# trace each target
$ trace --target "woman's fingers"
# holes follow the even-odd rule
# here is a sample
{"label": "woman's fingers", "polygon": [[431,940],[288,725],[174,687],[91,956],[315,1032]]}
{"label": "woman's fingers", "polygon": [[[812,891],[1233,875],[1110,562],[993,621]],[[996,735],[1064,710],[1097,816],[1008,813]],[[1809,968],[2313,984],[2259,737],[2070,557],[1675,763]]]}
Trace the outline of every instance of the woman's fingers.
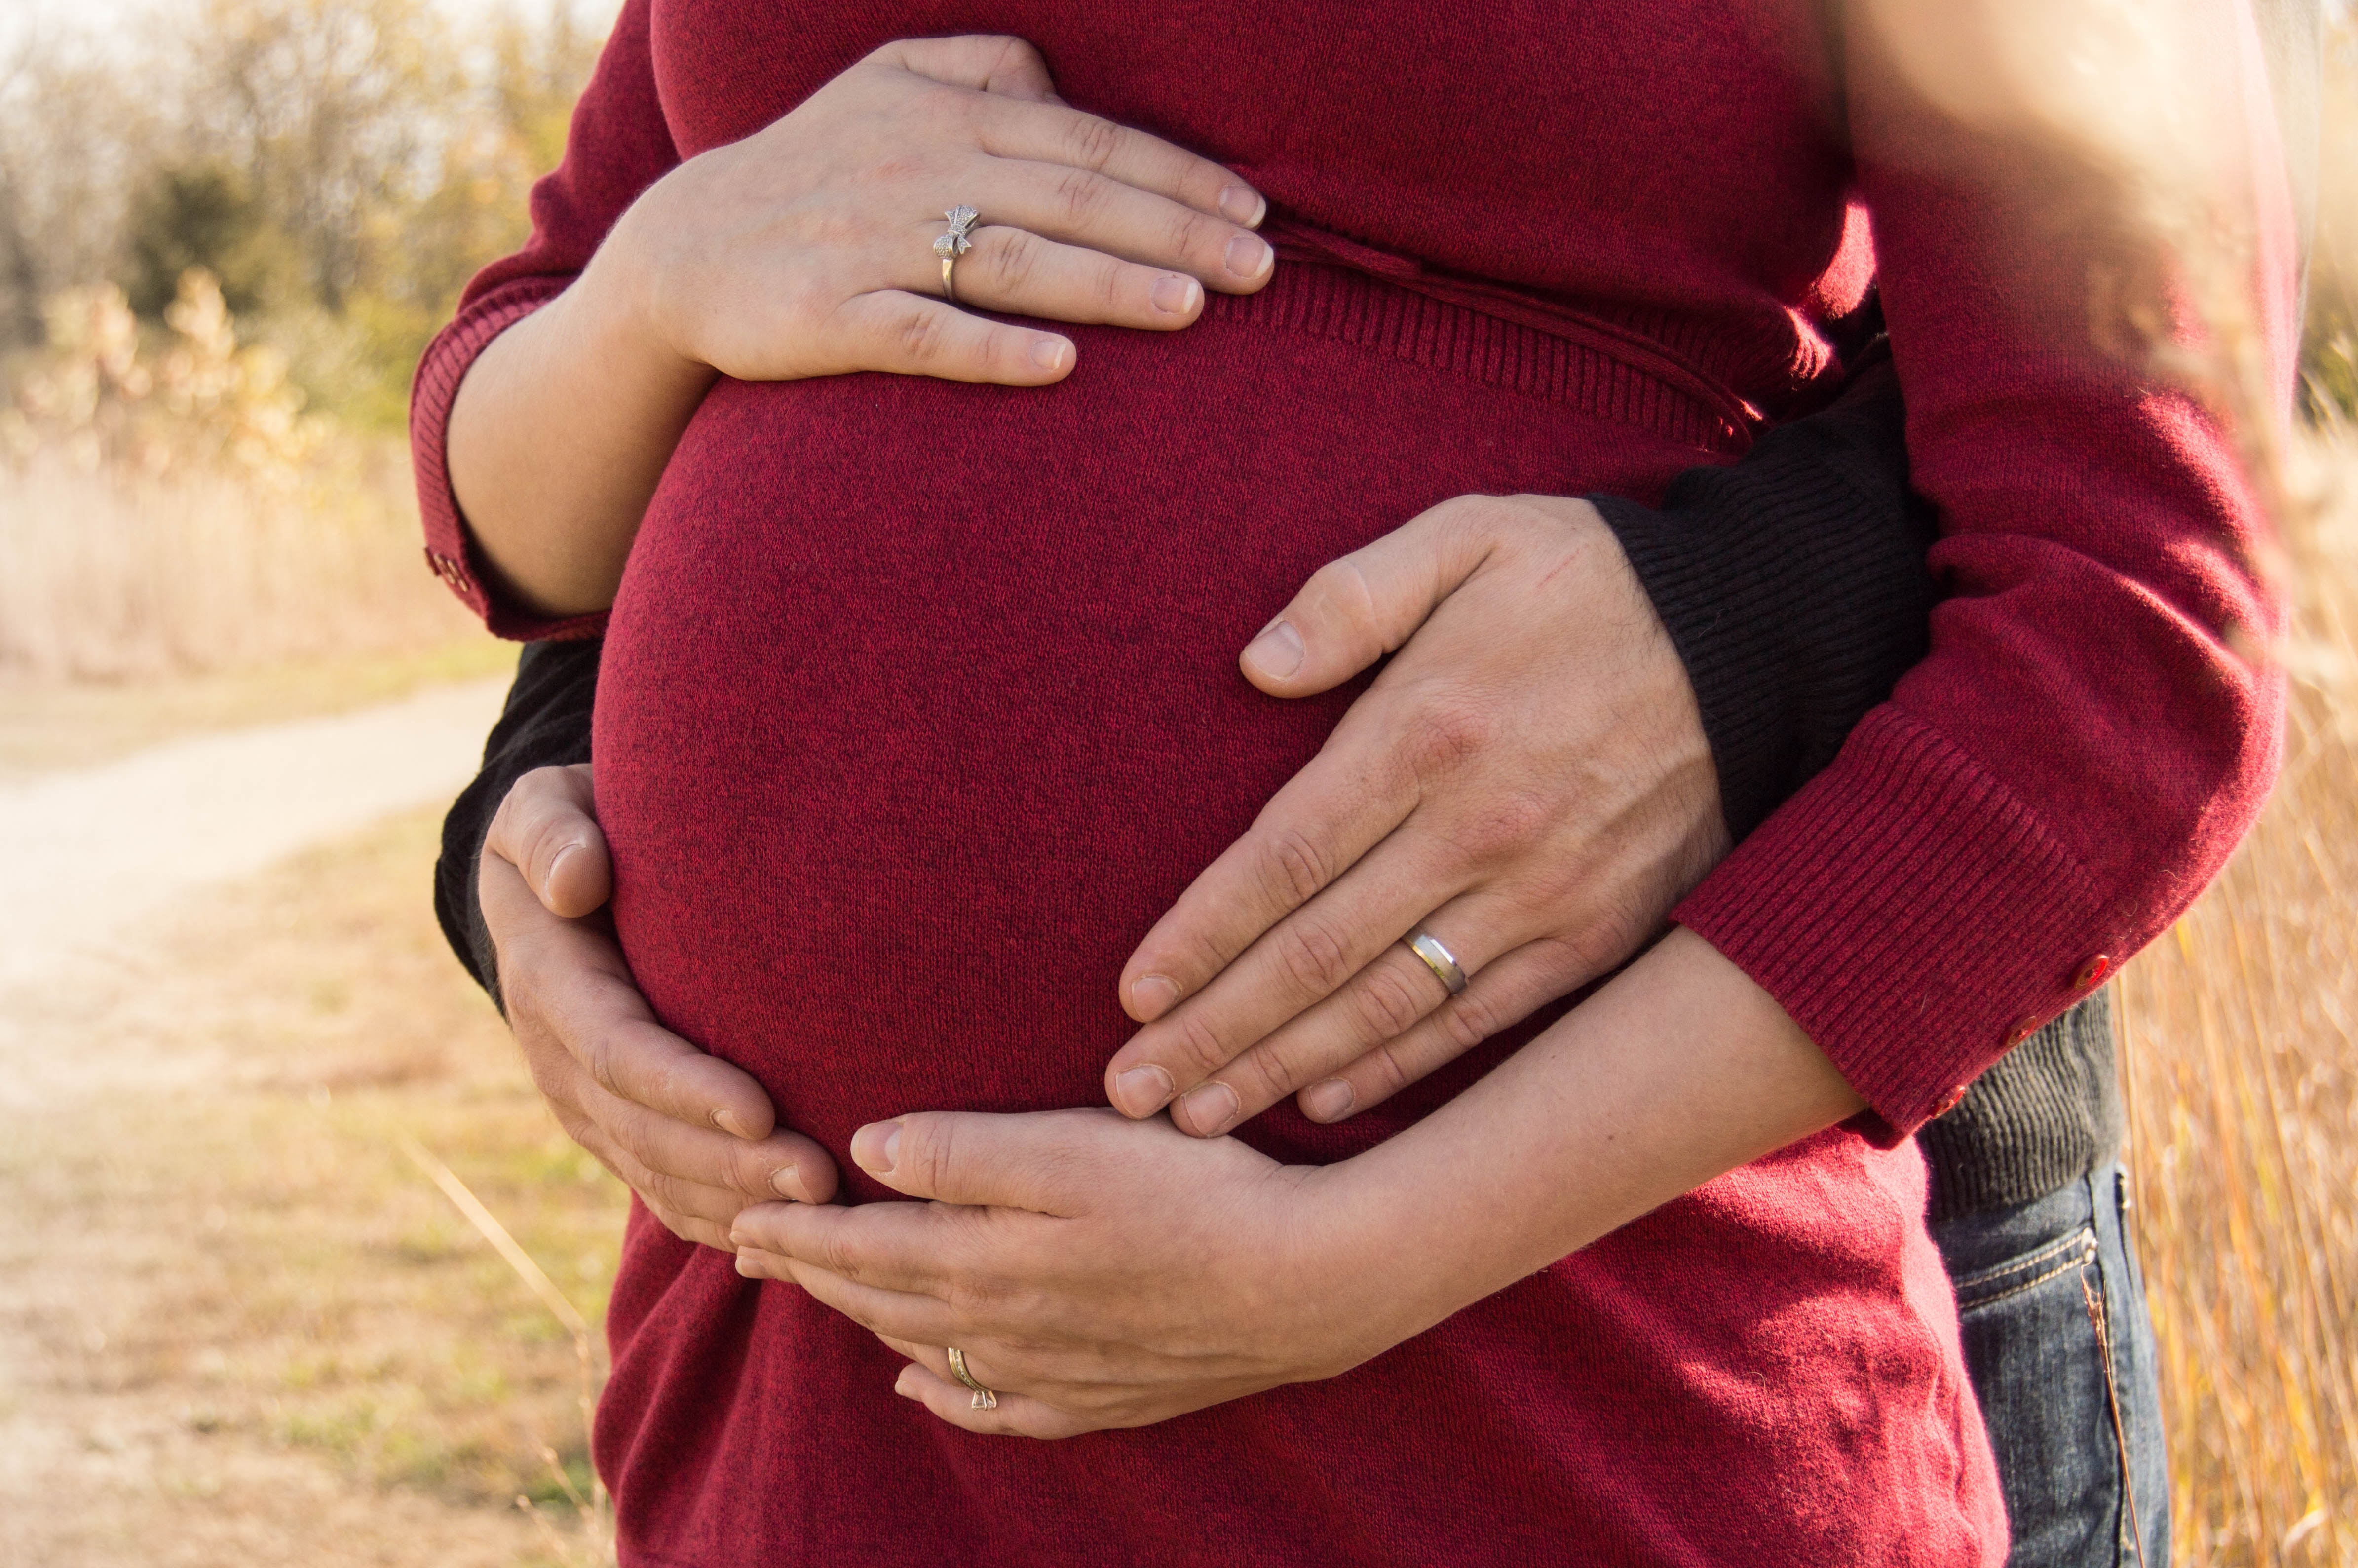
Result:
{"label": "woman's fingers", "polygon": [[1187,326],[1200,315],[1205,297],[1203,286],[1186,274],[1130,263],[1086,247],[1060,243],[1018,227],[996,225],[975,232],[972,252],[956,265],[957,301],[965,306],[1066,321],[1167,330]]}
{"label": "woman's fingers", "polygon": [[1044,385],[1062,379],[1074,367],[1075,349],[1069,339],[1028,328],[1001,323],[957,308],[941,300],[894,289],[853,296],[836,309],[837,320],[860,368],[970,383],[1010,385]]}
{"label": "woman's fingers", "polygon": [[1371,1049],[1331,1075],[1310,1083],[1300,1091],[1299,1105],[1304,1116],[1317,1122],[1336,1122],[1371,1108],[1444,1065],[1485,1040],[1517,1024],[1541,1008],[1571,993],[1595,976],[1581,974],[1581,956],[1565,944],[1543,939],[1527,944],[1485,966],[1461,994],[1447,1000],[1398,1037]]}
{"label": "woman's fingers", "polygon": [[872,61],[892,65],[943,83],[1035,103],[1055,101],[1052,78],[1036,48],[1020,38],[999,35],[962,35],[945,38],[904,39],[884,45],[868,58]]}
{"label": "woman's fingers", "polygon": [[[1456,1018],[1469,1023],[1484,1018],[1480,999],[1471,1010],[1461,1005],[1474,987],[1455,999],[1435,969],[1401,940],[1393,942],[1333,995],[1301,1013],[1174,1100],[1170,1119],[1180,1130],[1200,1137],[1217,1136],[1305,1087],[1342,1072],[1370,1052],[1412,1032],[1434,1012],[1457,1000]],[[1442,944],[1467,975],[1481,975],[1503,949],[1520,942],[1522,915],[1509,899],[1476,894],[1458,898],[1417,924]]]}
{"label": "woman's fingers", "polygon": [[1170,200],[1245,229],[1256,228],[1267,212],[1267,201],[1255,189],[1223,166],[1149,134],[1055,103],[1021,103],[998,94],[976,101],[972,107],[977,141],[982,150],[996,157],[1084,171]]}
{"label": "woman's fingers", "polygon": [[737,1252],[737,1271],[746,1278],[782,1280],[796,1284],[818,1302],[877,1334],[923,1343],[941,1344],[954,1341],[954,1313],[950,1306],[935,1296],[886,1289],[855,1281],[794,1256],[741,1245]]}
{"label": "woman's fingers", "polygon": [[1022,1394],[1001,1392],[995,1409],[974,1410],[972,1390],[918,1361],[903,1368],[895,1384],[895,1392],[925,1405],[933,1414],[950,1424],[979,1434],[1021,1436],[1047,1440],[1065,1438],[1097,1429],[1096,1424]]}
{"label": "woman's fingers", "polygon": [[1009,225],[1145,265],[1179,269],[1226,293],[1248,293],[1264,285],[1272,274],[1275,254],[1267,241],[1249,229],[1159,195],[1087,170],[1033,162],[997,161],[983,164],[981,188],[969,197],[986,222]]}

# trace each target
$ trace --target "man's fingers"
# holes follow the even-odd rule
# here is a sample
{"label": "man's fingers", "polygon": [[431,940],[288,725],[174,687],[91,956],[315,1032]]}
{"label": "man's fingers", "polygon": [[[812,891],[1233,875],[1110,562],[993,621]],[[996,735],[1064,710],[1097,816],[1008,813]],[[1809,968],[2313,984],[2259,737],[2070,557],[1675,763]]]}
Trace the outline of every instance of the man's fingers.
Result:
{"label": "man's fingers", "polygon": [[1439,604],[1476,571],[1493,549],[1506,514],[1482,505],[1487,497],[1465,497],[1440,503],[1375,542],[1321,568],[1239,656],[1242,672],[1260,688],[1276,697],[1300,697],[1329,690],[1401,646]]}
{"label": "man's fingers", "polygon": [[[1127,1013],[1150,1024],[1200,990],[1274,925],[1320,894],[1403,822],[1416,805],[1412,771],[1383,762],[1389,705],[1363,698],[1345,717],[1314,760],[1271,797],[1249,829],[1202,872],[1151,930],[1125,964],[1118,995]],[[1132,1041],[1107,1074],[1109,1086],[1145,1054]]]}
{"label": "man's fingers", "polygon": [[835,324],[845,339],[845,362],[880,371],[968,383],[1024,386],[1044,385],[1061,380],[1076,362],[1073,342],[1056,334],[996,322],[957,308],[937,298],[889,288],[854,297],[838,308]]}
{"label": "man's fingers", "polygon": [[1217,1076],[1291,1021],[1342,989],[1444,899],[1466,884],[1470,868],[1449,862],[1439,845],[1394,848],[1405,831],[1358,862],[1328,891],[1275,924],[1196,995],[1139,1032],[1109,1061],[1105,1082],[1115,1108],[1136,1118],[1151,1115],[1169,1098]]}
{"label": "man's fingers", "polygon": [[[834,1197],[837,1181],[833,1162],[823,1148],[806,1137],[782,1129],[755,1142],[656,1113],[593,1087],[590,1094],[602,1097],[583,1108],[602,1123],[607,1135],[642,1167],[669,1180],[733,1195],[736,1206],[719,1217],[729,1217],[749,1204],[784,1198],[795,1202],[826,1204]],[[691,1206],[684,1200],[675,1200],[677,1206]]]}
{"label": "man's fingers", "polygon": [[1535,940],[1497,959],[1474,977],[1465,992],[1442,1004],[1403,1034],[1369,1051],[1339,1070],[1302,1088],[1298,1102],[1304,1116],[1316,1122],[1336,1122],[1369,1108],[1596,977],[1583,974],[1580,956],[1563,943]]}
{"label": "man's fingers", "polygon": [[517,868],[536,897],[552,914],[569,918],[586,915],[605,903],[611,892],[611,857],[595,816],[594,788],[590,764],[536,769],[520,777],[498,806],[484,848]]}
{"label": "man's fingers", "polygon": [[[1393,942],[1335,994],[1303,1012],[1178,1098],[1170,1108],[1173,1125],[1196,1137],[1217,1137],[1297,1091],[1345,1070],[1375,1049],[1411,1033],[1437,1010],[1456,1001],[1467,1020],[1482,1017],[1488,989],[1476,998],[1472,987],[1455,999],[1439,973],[1403,941]],[[1471,975],[1481,975],[1502,949],[1519,942],[1518,914],[1509,901],[1479,893],[1457,899],[1419,923]],[[1471,1011],[1462,998],[1476,998]]]}

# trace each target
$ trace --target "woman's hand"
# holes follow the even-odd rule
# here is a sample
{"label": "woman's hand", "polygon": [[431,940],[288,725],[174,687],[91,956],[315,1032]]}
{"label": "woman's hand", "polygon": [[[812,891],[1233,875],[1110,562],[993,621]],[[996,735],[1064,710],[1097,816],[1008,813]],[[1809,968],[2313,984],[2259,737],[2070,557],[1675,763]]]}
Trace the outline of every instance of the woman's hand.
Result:
{"label": "woman's hand", "polygon": [[[1333,1377],[1423,1327],[1456,1303],[1427,1306],[1409,1285],[1371,1295],[1365,1264],[1378,1250],[1352,1238],[1353,1222],[1328,1197],[1325,1172],[1280,1165],[1234,1140],[1192,1141],[1159,1119],[1138,1124],[1099,1108],[1014,1115],[929,1112],[863,1128],[852,1140],[853,1159],[895,1190],[927,1202],[818,1207],[773,1203],[744,1211],[735,1227],[741,1273],[791,1281],[868,1327],[910,1360],[895,1389],[968,1431],[1046,1437],[1149,1423],[1282,1384]],[[996,1410],[978,1411],[947,1365],[946,1346],[961,1349],[972,1376],[1002,1393]]]}
{"label": "woman's hand", "polygon": [[852,67],[766,129],[676,165],[638,197],[564,292],[501,332],[471,363],[452,404],[446,443],[449,480],[499,595],[539,617],[574,616],[611,605],[636,529],[675,448],[717,374],[765,382],[871,370],[1018,386],[1047,385],[1073,371],[1076,349],[1068,338],[1031,326],[997,322],[945,301],[936,243],[954,205],[972,205],[983,220],[954,272],[958,305],[1066,321],[1172,330],[1198,319],[1206,288],[1249,293],[1271,276],[1274,252],[1251,229],[1266,210],[1260,195],[1216,163],[1063,104],[1037,53],[1018,38],[968,37],[890,44]]}
{"label": "woman's hand", "polygon": [[953,204],[977,208],[983,222],[954,274],[959,304],[1055,319],[1171,330],[1196,319],[1206,287],[1249,293],[1270,277],[1274,254],[1250,229],[1266,209],[1260,195],[1217,163],[1063,104],[1036,50],[1013,38],[969,37],[896,42],[874,52],[759,134],[690,159],[650,189],[622,221],[598,265],[630,267],[647,328],[677,356],[743,380],[777,380],[872,370],[1020,385],[1051,383],[1072,369],[1073,346],[1062,336],[985,320],[944,302],[935,242]]}
{"label": "woman's hand", "polygon": [[760,1085],[739,1068],[699,1051],[657,1023],[600,914],[611,892],[611,861],[596,819],[591,770],[585,766],[541,768],[518,779],[495,815],[478,870],[480,901],[494,945],[505,1011],[533,1077],[565,1131],[633,1190],[667,1228],[683,1239],[730,1251],[729,1230],[741,1209],[781,1197],[824,1204],[834,1196],[838,1174],[827,1151],[808,1138],[776,1127],[773,1107]]}
{"label": "woman's hand", "polygon": [[[966,1430],[1046,1437],[1154,1422],[1278,1385],[1333,1377],[1722,1173],[1855,1113],[1862,1101],[1769,996],[1693,933],[1679,930],[1449,1105],[1362,1155],[1323,1169],[1282,1166],[1231,1139],[1189,1140],[1158,1119],[1131,1123],[1103,1110],[911,1115],[860,1129],[850,1147],[860,1166],[919,1203],[749,1207],[735,1225],[741,1273],[794,1282],[912,1358],[896,1389]],[[976,1379],[1002,1394],[996,1410],[976,1411],[946,1358],[954,1345]]]}
{"label": "woman's hand", "polygon": [[[1183,1131],[1217,1135],[1294,1091],[1310,1119],[1333,1122],[1367,1108],[1631,957],[1727,847],[1710,748],[1683,665],[1608,527],[1586,502],[1535,496],[1452,500],[1319,571],[1242,655],[1247,678],[1280,697],[1322,693],[1399,649],[1312,762],[1270,801],[1250,830],[1206,871],[1141,942],[1120,978],[1123,1005],[1146,1025],[1114,1055],[1105,1076],[1112,1104],[1134,1118],[1169,1108]],[[1472,980],[1457,996],[1401,939],[1420,925],[1445,946]]]}

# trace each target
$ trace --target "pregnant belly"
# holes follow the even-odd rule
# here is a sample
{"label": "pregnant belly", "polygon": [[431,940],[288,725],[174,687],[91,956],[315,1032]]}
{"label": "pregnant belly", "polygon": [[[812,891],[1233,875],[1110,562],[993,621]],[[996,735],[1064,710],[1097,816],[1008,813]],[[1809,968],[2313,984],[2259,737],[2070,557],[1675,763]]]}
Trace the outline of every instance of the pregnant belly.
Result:
{"label": "pregnant belly", "polygon": [[[1079,330],[1080,368],[1059,388],[1022,392],[876,375],[715,389],[684,438],[640,534],[608,636],[595,735],[601,814],[616,856],[618,930],[638,979],[668,1025],[759,1077],[786,1120],[832,1148],[860,1196],[881,1195],[843,1159],[850,1133],[869,1120],[919,1108],[1021,1110],[1101,1103],[1104,1063],[1132,1030],[1115,997],[1120,966],[1154,920],[1319,746],[1357,687],[1299,704],[1260,696],[1237,673],[1237,653],[1314,568],[1458,492],[1650,493],[1701,454],[1647,429],[1393,353],[1272,322],[1286,278],[1265,299],[1171,337]],[[1412,1094],[1340,1128],[1318,1128],[1282,1107],[1247,1134],[1282,1159],[1341,1158],[1407,1122],[1521,1039],[1519,1033]]]}

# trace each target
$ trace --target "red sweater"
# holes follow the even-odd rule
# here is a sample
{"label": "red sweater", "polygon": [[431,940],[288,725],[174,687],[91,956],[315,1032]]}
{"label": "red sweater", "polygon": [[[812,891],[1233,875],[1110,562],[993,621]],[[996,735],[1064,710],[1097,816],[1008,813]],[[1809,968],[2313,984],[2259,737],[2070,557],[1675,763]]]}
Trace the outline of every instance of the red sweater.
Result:
{"label": "red sweater", "polygon": [[[1935,176],[1945,133],[1869,66],[1844,65],[1800,0],[1503,8],[1434,16],[1413,4],[1132,12],[1094,6],[633,0],[579,111],[565,166],[535,191],[532,244],[483,274],[420,370],[414,431],[435,567],[503,632],[567,635],[488,602],[442,465],[454,389],[483,342],[563,288],[634,196],[679,159],[757,131],[873,46],[897,37],[999,30],[1038,44],[1066,98],[1229,163],[1271,197],[1286,263],[1270,287],[1172,338],[1078,328],[1079,369],[1055,390],[1013,391],[881,376],[715,387],[665,471],[609,626],[595,742],[622,939],[643,987],[674,1028],[749,1069],[843,1163],[854,1127],[902,1109],[1094,1104],[1104,1060],[1127,1034],[1113,982],[1137,937],[1316,747],[1356,689],[1302,705],[1260,699],[1234,673],[1235,651],[1313,568],[1455,492],[1606,491],[1641,497],[1807,401],[1835,371],[1817,324],[1855,302],[1877,268],[1910,408],[1916,481],[1943,513],[1933,652],[1820,778],[1751,838],[1679,914],[1776,994],[1875,1107],[1875,1114],[1711,1184],[1340,1379],[1268,1393],[1153,1428],[1045,1445],[967,1437],[889,1394],[896,1359],[855,1326],[635,1217],[610,1319],[617,1363],[598,1434],[630,1562],[1310,1562],[1997,1563],[2005,1527],[1905,1133],[2001,1051],[2013,1026],[2071,1000],[2087,958],[2136,949],[2200,891],[2258,808],[2278,746],[2278,687],[2228,645],[2277,622],[2254,570],[2259,523],[2226,440],[2198,411],[2085,351],[2086,257],[2036,232],[2033,193]],[[1419,1117],[1529,1036],[1535,1022],[1341,1128],[1272,1111],[1241,1135],[1286,1160],[1343,1159]],[[2257,59],[2224,0],[2216,58]],[[2289,272],[2269,254],[2269,325],[2281,332]],[[2254,167],[2274,168],[2265,101],[2253,101]]]}

